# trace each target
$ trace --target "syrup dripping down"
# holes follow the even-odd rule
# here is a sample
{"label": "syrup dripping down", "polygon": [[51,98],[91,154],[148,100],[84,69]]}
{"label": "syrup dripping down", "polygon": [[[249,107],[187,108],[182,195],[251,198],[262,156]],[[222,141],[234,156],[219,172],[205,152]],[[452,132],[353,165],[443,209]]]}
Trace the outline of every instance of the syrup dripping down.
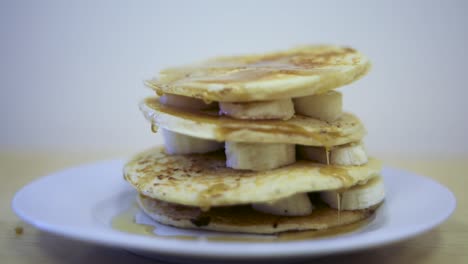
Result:
{"label": "syrup dripping down", "polygon": [[157,133],[159,128],[156,124],[152,123],[151,126],[151,130],[153,133]]}

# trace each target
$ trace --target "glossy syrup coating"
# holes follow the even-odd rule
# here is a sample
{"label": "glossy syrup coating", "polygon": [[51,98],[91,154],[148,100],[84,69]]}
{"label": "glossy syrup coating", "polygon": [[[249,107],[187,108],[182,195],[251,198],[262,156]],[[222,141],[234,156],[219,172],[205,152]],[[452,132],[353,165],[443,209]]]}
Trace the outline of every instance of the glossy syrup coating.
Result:
{"label": "glossy syrup coating", "polygon": [[363,183],[374,177],[380,176],[381,163],[377,160],[371,158],[367,164],[359,166],[340,166],[320,164],[309,161],[300,160],[293,164],[268,171],[252,171],[231,169],[225,166],[225,155],[222,151],[205,154],[177,155],[170,155],[166,154],[163,147],[157,147],[139,154],[124,166],[124,178],[143,195],[167,202],[183,205],[194,206],[207,210],[212,206],[236,205],[270,201],[288,197],[294,194],[299,193],[348,188],[357,184]]}
{"label": "glossy syrup coating", "polygon": [[160,94],[167,93],[188,96],[210,101],[233,102],[261,101],[304,96],[325,92],[353,82],[363,76],[369,71],[371,66],[370,62],[363,54],[352,48],[327,45],[312,45],[310,46],[303,46],[284,51],[263,54],[225,57],[216,58],[197,64],[166,69],[160,72],[158,76],[146,82],[149,87],[155,90]]}

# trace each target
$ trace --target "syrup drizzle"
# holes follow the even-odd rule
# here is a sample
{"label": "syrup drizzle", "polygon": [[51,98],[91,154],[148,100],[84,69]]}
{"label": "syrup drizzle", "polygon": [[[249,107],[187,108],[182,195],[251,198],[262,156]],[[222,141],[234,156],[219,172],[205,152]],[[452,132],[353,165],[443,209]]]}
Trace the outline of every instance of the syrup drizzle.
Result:
{"label": "syrup drizzle", "polygon": [[326,158],[327,166],[331,165],[330,164],[330,148],[326,146],[325,149]]}
{"label": "syrup drizzle", "polygon": [[337,207],[338,215],[338,220],[340,224],[341,222],[341,215],[342,201],[343,195],[339,192],[338,191],[336,195],[338,208]]}
{"label": "syrup drizzle", "polygon": [[140,224],[135,221],[135,215],[141,210],[135,205],[115,216],[111,221],[111,225],[114,230],[131,234],[155,237],[159,238],[168,239],[195,240],[206,240],[216,242],[265,242],[294,241],[298,241],[331,237],[353,232],[360,229],[372,220],[371,218],[358,221],[354,223],[339,226],[323,230],[297,231],[290,231],[281,233],[274,235],[251,235],[241,236],[237,233],[231,235],[228,233],[220,233],[220,235],[212,236],[188,235],[159,235],[156,233],[157,227],[152,225]]}
{"label": "syrup drizzle", "polygon": [[152,123],[151,126],[151,130],[153,133],[157,133],[158,132],[158,128],[159,128],[156,124]]}

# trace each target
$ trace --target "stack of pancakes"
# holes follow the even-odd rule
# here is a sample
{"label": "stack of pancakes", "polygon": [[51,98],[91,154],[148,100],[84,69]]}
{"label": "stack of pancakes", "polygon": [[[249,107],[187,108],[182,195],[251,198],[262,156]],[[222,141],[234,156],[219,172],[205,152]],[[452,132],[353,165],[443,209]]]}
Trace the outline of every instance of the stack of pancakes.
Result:
{"label": "stack of pancakes", "polygon": [[197,64],[163,70],[157,78],[147,82],[148,86],[156,91],[157,97],[146,98],[139,106],[154,130],[162,131],[165,146],[154,148],[139,154],[126,164],[123,177],[139,191],[138,203],[144,212],[158,222],[176,227],[247,233],[268,234],[297,230],[320,230],[348,224],[370,217],[384,199],[384,189],[380,175],[381,165],[379,161],[368,157],[362,141],[366,129],[356,116],[342,111],[342,95],[334,89],[352,82],[366,74],[370,68],[370,62],[363,54],[351,48],[332,46],[305,46],[285,51],[258,55],[236,56],[216,58]]}

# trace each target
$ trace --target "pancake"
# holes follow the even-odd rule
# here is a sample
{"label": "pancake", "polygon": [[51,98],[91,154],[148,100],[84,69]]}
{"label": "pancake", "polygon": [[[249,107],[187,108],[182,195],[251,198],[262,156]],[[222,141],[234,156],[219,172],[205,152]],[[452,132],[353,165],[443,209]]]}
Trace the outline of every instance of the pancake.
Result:
{"label": "pancake", "polygon": [[213,206],[223,206],[265,202],[285,198],[297,193],[340,189],[367,182],[371,178],[380,175],[381,163],[374,159],[370,158],[367,164],[359,166],[339,166],[319,164],[309,161],[299,161],[288,166],[266,171],[250,171],[236,170],[226,167],[224,152],[216,152],[205,154],[177,155],[170,155],[166,154],[163,147],[156,147],[139,154],[127,163],[124,168],[124,178],[143,195],[166,202],[199,207],[207,209]]}
{"label": "pancake", "polygon": [[205,101],[238,102],[272,100],[310,95],[327,91],[350,83],[365,75],[370,70],[370,62],[363,54],[351,48],[326,45],[311,45],[278,52],[255,55],[236,56],[216,58],[198,64],[166,69],[160,72],[159,79],[148,80],[147,85],[159,93],[169,93],[204,99]]}
{"label": "pancake", "polygon": [[352,114],[344,113],[340,118],[335,121],[330,123],[309,117],[297,115],[288,120],[247,120],[236,119],[224,116],[219,116],[216,111],[189,111],[164,105],[160,103],[157,97],[152,97],[145,100],[140,104],[140,108],[148,120],[152,123],[169,130],[183,134],[195,137],[220,141],[253,142],[251,143],[284,143],[314,146],[327,146],[329,147],[359,141],[365,136],[366,131],[360,120]]}
{"label": "pancake", "polygon": [[181,228],[202,229],[215,231],[257,234],[273,234],[288,231],[322,230],[353,223],[370,217],[378,206],[362,210],[346,211],[341,211],[338,218],[338,211],[327,206],[322,204],[316,207],[312,214],[305,216],[275,216],[259,212],[254,210],[248,205],[242,206],[218,207],[210,209],[207,213],[195,207],[190,207],[168,203],[140,195],[137,200],[140,207],[146,214],[154,220],[160,223]]}

